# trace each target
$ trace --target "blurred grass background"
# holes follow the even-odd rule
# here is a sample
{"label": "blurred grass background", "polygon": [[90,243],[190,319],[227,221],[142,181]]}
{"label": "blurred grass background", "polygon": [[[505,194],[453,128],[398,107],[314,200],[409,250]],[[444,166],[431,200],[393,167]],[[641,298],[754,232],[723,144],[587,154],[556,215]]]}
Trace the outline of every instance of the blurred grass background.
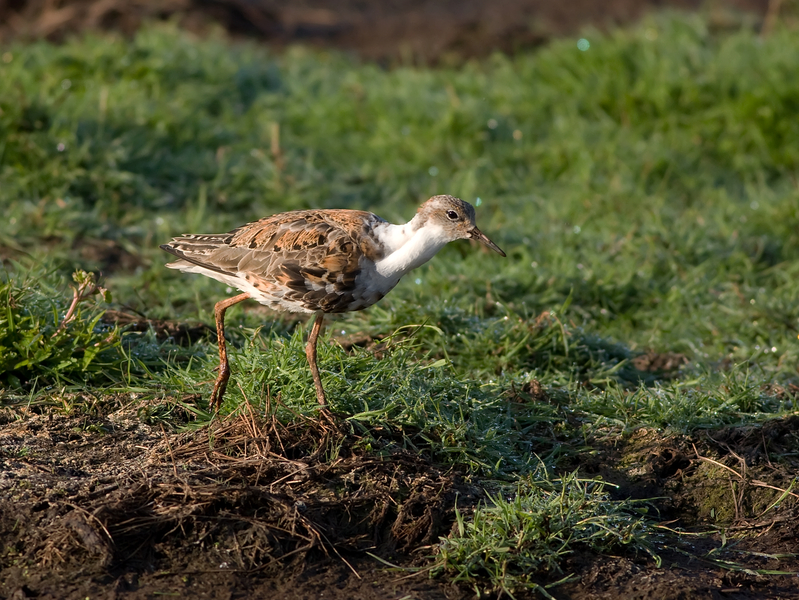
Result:
{"label": "blurred grass background", "polygon": [[158,244],[183,232],[219,232],[272,213],[304,207],[367,208],[394,222],[408,220],[419,203],[434,193],[451,193],[478,205],[478,224],[511,254],[507,261],[455,244],[405,282],[382,304],[385,308],[447,302],[469,311],[484,296],[527,316],[560,305],[571,295],[570,321],[596,334],[626,343],[630,348],[681,351],[702,362],[757,358],[764,368],[796,373],[797,301],[799,105],[795,34],[781,29],[764,39],[746,28],[731,34],[711,35],[700,17],[661,15],[632,30],[588,37],[585,52],[569,39],[512,59],[499,55],[455,69],[397,68],[389,71],[339,55],[295,48],[280,57],[254,45],[195,39],[167,26],[147,28],[129,42],[113,37],[84,37],[59,46],[40,43],[6,48],[0,63],[0,200],[8,217],[0,221],[0,240],[5,258],[54,261],[64,273],[76,267],[101,271],[118,302],[149,315],[209,319],[211,304],[224,292],[217,283],[164,271]]}

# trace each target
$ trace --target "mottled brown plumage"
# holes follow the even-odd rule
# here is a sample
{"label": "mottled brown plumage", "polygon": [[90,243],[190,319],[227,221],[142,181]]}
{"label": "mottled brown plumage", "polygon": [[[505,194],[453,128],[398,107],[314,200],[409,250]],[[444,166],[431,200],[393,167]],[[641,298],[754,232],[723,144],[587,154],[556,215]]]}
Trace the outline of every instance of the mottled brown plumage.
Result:
{"label": "mottled brown plumage", "polygon": [[217,303],[215,311],[220,352],[220,370],[211,399],[217,407],[221,404],[229,376],[224,336],[224,313],[229,306],[249,298],[280,311],[317,313],[306,350],[320,404],[327,404],[316,363],[316,344],[324,314],[361,310],[375,303],[393,288],[405,273],[429,260],[446,242],[467,238],[478,240],[504,256],[503,252],[476,228],[474,208],[467,203],[451,196],[434,196],[420,207],[414,219],[403,225],[393,225],[370,212],[351,210],[306,210],[277,214],[243,226],[224,234],[183,235],[160,247],[180,259],[166,266],[186,272],[200,273],[218,280],[242,291],[240,295]]}
{"label": "mottled brown plumage", "polygon": [[[231,283],[226,277],[242,278],[259,293],[253,294],[258,300],[275,309],[296,312],[313,312],[338,313],[364,308],[373,303],[371,298],[361,296],[355,281],[361,271],[361,261],[375,262],[383,256],[384,250],[378,242],[364,233],[375,225],[386,222],[375,215],[361,211],[320,210],[316,211],[294,211],[265,218],[221,235],[188,235],[177,238],[162,248],[187,262],[225,276],[223,281]],[[170,264],[171,268],[189,267],[179,262]]]}

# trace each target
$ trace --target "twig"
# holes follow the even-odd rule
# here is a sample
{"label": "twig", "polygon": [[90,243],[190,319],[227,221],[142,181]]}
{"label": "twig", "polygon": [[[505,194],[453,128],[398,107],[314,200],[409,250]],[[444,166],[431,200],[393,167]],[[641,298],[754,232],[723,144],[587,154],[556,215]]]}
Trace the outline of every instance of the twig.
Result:
{"label": "twig", "polygon": [[735,521],[739,521],[741,517],[740,506],[740,502],[742,498],[739,498],[739,495],[742,497],[743,493],[744,486],[741,486],[740,493],[736,495],[735,483],[732,478],[728,478],[734,500]]}
{"label": "twig", "polygon": [[172,461],[173,472],[176,479],[180,479],[177,471],[175,459],[173,451],[167,435],[164,428],[162,423],[160,427]]}
{"label": "twig", "polygon": [[358,579],[362,579],[362,578],[355,568],[340,554],[335,545],[331,543],[323,533],[317,532],[324,540],[328,544],[329,544],[333,551],[338,557],[352,572]]}
{"label": "twig", "polygon": [[750,483],[754,486],[767,488],[775,490],[784,493],[782,494],[790,495],[798,499],[799,499],[799,495],[790,491],[790,486],[788,489],[784,489],[773,486],[761,481],[757,480],[752,480]]}
{"label": "twig", "polygon": [[94,514],[89,512],[85,509],[79,506],[69,502],[64,502],[64,504],[70,507],[74,510],[84,515],[88,518],[96,522],[107,536],[107,540],[111,545],[115,544],[113,538],[106,527],[104,523]]}
{"label": "twig", "polygon": [[709,458],[701,456],[696,448],[695,444],[692,444],[694,450],[698,459],[706,461],[716,465],[725,469],[731,472],[737,477],[743,481],[745,481],[744,476],[740,474],[733,469],[719,462]]}
{"label": "twig", "polygon": [[282,171],[284,166],[284,161],[283,154],[280,143],[280,124],[276,122],[272,122],[270,125],[270,151],[277,171]]}
{"label": "twig", "polygon": [[95,283],[93,274],[78,269],[73,275],[73,280],[78,284],[77,287],[71,286],[73,293],[73,299],[66,313],[59,326],[50,339],[54,338],[61,333],[70,322],[74,320],[78,304],[94,295],[100,294],[107,300],[109,296],[107,290]]}
{"label": "twig", "polygon": [[715,460],[700,455],[695,445],[692,445],[698,459],[702,460],[723,468],[735,475],[743,484],[736,498],[735,489],[731,478],[730,483],[733,493],[733,497],[735,505],[736,520],[739,520],[741,515],[739,506],[743,503],[744,486],[748,484],[757,487],[761,487],[781,492],[782,495],[759,516],[762,517],[785,498],[789,495],[799,499],[799,495],[790,490],[793,488],[794,482],[786,489],[780,488],[759,480],[749,480],[746,476],[746,466],[745,461],[741,456],[735,455],[743,465],[743,474],[737,472],[733,469]]}
{"label": "twig", "polygon": [[744,525],[739,525],[728,527],[726,531],[736,531],[756,529],[767,527],[773,527],[775,524],[785,522],[793,522],[796,517],[787,515],[782,517],[777,517],[768,521],[763,521],[756,523]]}

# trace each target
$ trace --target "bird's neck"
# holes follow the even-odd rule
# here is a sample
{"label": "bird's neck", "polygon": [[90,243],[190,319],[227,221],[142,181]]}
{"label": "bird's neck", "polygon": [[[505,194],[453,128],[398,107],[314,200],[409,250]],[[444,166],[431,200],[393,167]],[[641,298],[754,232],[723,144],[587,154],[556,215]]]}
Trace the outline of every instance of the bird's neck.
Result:
{"label": "bird's neck", "polygon": [[387,278],[397,280],[409,271],[420,266],[432,258],[449,240],[441,227],[436,226],[428,221],[423,221],[421,215],[417,214],[411,222],[401,225],[387,224],[379,234],[386,250],[386,255],[380,260],[376,262],[376,269],[378,273]]}

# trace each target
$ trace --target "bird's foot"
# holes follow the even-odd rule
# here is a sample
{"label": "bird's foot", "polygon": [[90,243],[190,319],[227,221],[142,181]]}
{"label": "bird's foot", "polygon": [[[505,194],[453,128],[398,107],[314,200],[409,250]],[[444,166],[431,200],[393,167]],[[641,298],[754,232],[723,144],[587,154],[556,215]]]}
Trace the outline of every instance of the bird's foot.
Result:
{"label": "bird's foot", "polygon": [[320,422],[325,422],[330,425],[338,429],[339,427],[339,422],[333,414],[326,405],[322,405],[319,412]]}
{"label": "bird's foot", "polygon": [[229,371],[226,372],[224,369],[220,369],[220,374],[215,383],[209,399],[209,406],[214,408],[214,413],[219,413],[226,390],[229,377]]}

